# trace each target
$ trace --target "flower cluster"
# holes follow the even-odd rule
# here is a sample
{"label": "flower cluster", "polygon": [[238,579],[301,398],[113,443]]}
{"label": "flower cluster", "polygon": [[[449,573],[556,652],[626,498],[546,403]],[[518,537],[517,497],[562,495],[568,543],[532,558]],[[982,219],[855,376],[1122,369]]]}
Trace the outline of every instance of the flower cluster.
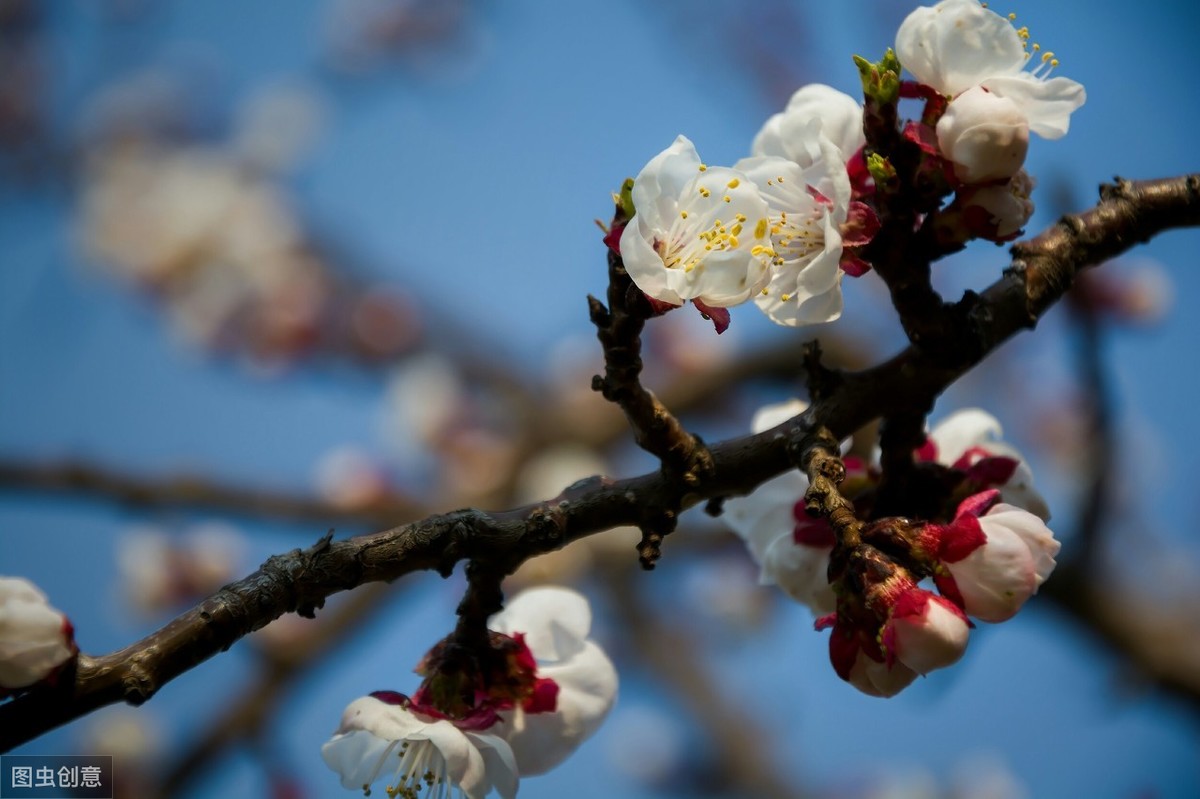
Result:
{"label": "flower cluster", "polygon": [[[765,483],[749,496],[726,501],[724,519],[743,540],[760,568],[763,584],[775,584],[818,615],[817,629],[831,628],[830,657],[837,674],[867,695],[893,696],[922,674],[956,663],[966,649],[971,617],[987,622],[1002,622],[1013,616],[1052,572],[1059,545],[1045,523],[1049,509],[1033,487],[1032,473],[1017,451],[1000,439],[1000,424],[983,410],[971,409],[955,413],[936,426],[913,456],[915,464],[938,475],[932,483],[945,493],[935,505],[946,507],[945,520],[884,519],[865,523],[862,546],[840,549],[828,520],[808,514],[805,499],[808,481],[800,472],[787,473]],[[848,477],[840,488],[864,519],[869,519],[879,471],[850,456],[844,458]],[[754,419],[755,433],[769,429],[804,411],[804,403],[794,401],[761,409]],[[929,577],[939,592],[920,586]]]}
{"label": "flower cluster", "polygon": [[519,777],[543,773],[560,763],[597,729],[616,700],[617,672],[603,651],[588,638],[592,615],[586,599],[572,590],[546,587],[522,592],[491,620],[491,670],[464,683],[461,672],[447,666],[457,655],[446,641],[431,650],[417,668],[427,678],[411,698],[392,691],[378,691],[350,703],[334,736],[321,750],[326,763],[341,775],[343,787],[370,792],[370,786],[382,777],[388,777],[387,796],[416,798],[425,789],[432,796],[450,795],[456,788],[460,796],[481,799],[493,790],[507,799],[516,794]]}
{"label": "flower cluster", "polygon": [[[690,302],[715,322],[719,333],[729,324],[728,308],[752,300],[776,323],[793,326],[837,320],[842,310],[841,278],[845,272],[858,277],[872,267],[864,254],[880,227],[875,205],[876,177],[895,175],[893,166],[877,153],[865,159],[864,108],[852,98],[825,85],[807,85],[794,94],[785,110],[769,118],[753,141],[752,154],[729,167],[704,164],[690,140],[683,136],[648,162],[634,180],[631,193],[606,241],[621,257],[628,274],[659,312]],[[1084,88],[1073,80],[1050,76],[1059,60],[1030,41],[1030,32],[971,0],[944,0],[935,6],[918,8],[902,22],[894,48],[878,66],[860,60],[866,96],[925,100],[921,118],[906,125],[902,136],[916,151],[915,175],[930,177],[940,199],[955,193],[943,211],[943,227],[953,227],[957,241],[977,237],[999,242],[1014,239],[1032,214],[1034,181],[1023,169],[1031,132],[1052,139],[1066,135],[1070,114],[1085,102]],[[900,67],[907,68],[916,81],[899,81]]]}
{"label": "flower cluster", "polygon": [[43,592],[26,579],[14,577],[0,577],[0,697],[29,688],[41,682],[52,680],[69,660],[74,658],[78,651],[74,641],[73,627],[64,614],[51,606]]}
{"label": "flower cluster", "polygon": [[1031,216],[1033,180],[1023,169],[1031,132],[1052,140],[1067,134],[1070,115],[1087,100],[1083,85],[1063,77],[1049,77],[1060,63],[1053,52],[1043,52],[1026,27],[1014,28],[1015,15],[1004,18],[974,0],[943,0],[935,6],[915,9],[897,31],[895,51],[901,64],[916,78],[917,84],[902,87],[908,96],[927,98],[926,111],[919,123],[912,123],[906,133],[933,157],[944,161],[956,192],[955,206],[963,212],[965,225],[973,235],[996,241],[1012,240]]}
{"label": "flower cluster", "polygon": [[871,210],[854,196],[846,161],[856,157],[861,163],[862,110],[852,98],[827,86],[811,85],[797,91],[785,111],[772,117],[754,140],[753,154],[728,168],[703,164],[692,142],[683,136],[643,167],[633,183],[631,200],[635,213],[613,242],[635,284],[663,309],[690,302],[715,319],[727,319],[721,310],[752,299],[775,323],[792,326],[829,321],[838,318],[842,309],[840,282],[843,271],[862,274],[853,249],[868,242],[877,223]]}

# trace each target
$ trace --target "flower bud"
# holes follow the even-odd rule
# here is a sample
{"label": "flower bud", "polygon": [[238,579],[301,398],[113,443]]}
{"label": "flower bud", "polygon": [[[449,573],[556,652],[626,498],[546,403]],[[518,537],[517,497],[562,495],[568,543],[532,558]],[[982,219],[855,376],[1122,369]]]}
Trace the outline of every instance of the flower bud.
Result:
{"label": "flower bud", "polygon": [[1013,617],[1045,580],[1056,565],[1054,558],[1061,546],[1042,520],[1033,514],[1010,505],[996,504],[997,492],[989,490],[963,501],[953,523],[939,531],[938,553],[946,572],[934,577],[939,589],[970,615],[987,622],[1001,622]]}
{"label": "flower bud", "polygon": [[1035,181],[1021,168],[1006,185],[994,184],[965,187],[959,191],[958,198],[962,203],[966,227],[973,235],[995,242],[1009,241],[1017,237],[1033,214],[1034,205],[1030,198]]}
{"label": "flower bud", "polygon": [[882,642],[887,651],[888,659],[894,659],[918,674],[926,674],[933,670],[949,666],[958,661],[964,652],[969,638],[969,627],[965,614],[951,602],[929,591],[914,587],[899,596],[883,629]]}
{"label": "flower bud", "polygon": [[1011,178],[1023,165],[1029,144],[1029,126],[1025,115],[1013,100],[988,91],[981,87],[973,87],[953,99],[937,125],[938,142],[943,155],[955,164],[955,175],[964,183],[970,184]]}
{"label": "flower bud", "polygon": [[73,638],[72,626],[64,614],[50,606],[45,595],[32,583],[22,578],[0,577],[0,697],[14,689],[26,688],[53,675],[61,665],[77,653]]}

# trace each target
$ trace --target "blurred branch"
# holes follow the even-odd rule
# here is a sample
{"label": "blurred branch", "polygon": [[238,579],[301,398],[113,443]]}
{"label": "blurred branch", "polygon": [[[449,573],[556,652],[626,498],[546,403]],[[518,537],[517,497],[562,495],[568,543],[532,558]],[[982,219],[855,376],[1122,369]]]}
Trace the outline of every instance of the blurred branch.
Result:
{"label": "blurred branch", "polygon": [[314,498],[258,489],[248,489],[214,483],[200,477],[180,476],[157,480],[121,473],[108,468],[87,463],[70,461],[37,465],[10,460],[0,460],[0,487],[86,494],[111,499],[119,503],[142,508],[178,507],[210,511],[229,511],[245,515],[313,522],[325,525],[350,523],[377,526],[392,524],[399,518],[416,518],[426,510],[406,497],[394,495],[384,500],[353,509]]}
{"label": "blurred branch", "polygon": [[384,585],[377,584],[364,587],[308,628],[307,633],[289,645],[264,647],[260,650],[262,667],[257,677],[226,705],[226,710],[210,723],[205,731],[185,748],[183,754],[166,769],[158,784],[158,795],[164,797],[176,796],[192,780],[203,773],[206,766],[219,758],[228,748],[259,737],[292,686],[309,671],[337,652],[338,646],[350,637],[397,595],[396,591]]}
{"label": "blurred branch", "polygon": [[1082,461],[1086,466],[1084,488],[1079,507],[1075,540],[1081,565],[1095,563],[1098,558],[1105,516],[1109,505],[1110,488],[1115,451],[1112,400],[1104,358],[1101,317],[1093,302],[1078,284],[1069,295],[1068,303],[1080,334],[1076,356],[1080,379],[1084,386],[1082,411],[1086,417],[1085,439],[1081,444],[1086,456]]}
{"label": "blurred branch", "polygon": [[654,603],[640,601],[637,574],[629,562],[609,560],[602,584],[615,611],[622,633],[629,636],[629,650],[644,661],[646,670],[681,700],[692,718],[712,744],[708,765],[715,773],[721,788],[761,799],[794,799],[802,794],[778,773],[767,746],[768,736],[757,727],[752,716],[723,693],[710,674],[704,669],[697,642],[678,625],[664,622],[658,615]]}
{"label": "blurred branch", "polygon": [[[115,653],[98,657],[80,656],[75,673],[0,706],[0,749],[5,751],[66,722],[119,700],[141,705],[169,681],[229,647],[240,638],[290,611],[311,617],[329,595],[373,581],[391,581],[418,570],[434,570],[448,576],[460,559],[513,565],[591,534],[626,524],[638,524],[679,499],[680,486],[660,472],[615,481],[597,477],[578,482],[553,499],[501,513],[462,509],[382,532],[334,542],[327,536],[308,549],[272,557],[254,574],[228,586],[155,633]],[[1003,277],[982,294],[969,315],[969,327],[954,334],[972,338],[957,361],[934,360],[922,349],[911,347],[879,366],[844,375],[828,395],[801,415],[773,429],[711,446],[713,469],[684,496],[684,508],[714,497],[748,493],[759,483],[791,467],[790,445],[824,427],[838,441],[873,419],[911,409],[918,398],[935,396],[1010,336],[1032,325],[1070,286],[1077,273],[1169,228],[1200,225],[1200,175],[1106,186],[1099,205],[1079,216],[1068,216],[1038,237],[1013,247],[1014,261]]]}
{"label": "blurred branch", "polygon": [[[0,458],[0,488],[87,495],[138,508],[186,508],[237,514],[243,516],[315,522],[324,526],[363,525],[381,527],[424,515],[428,510],[400,494],[360,507],[348,507],[309,496],[234,486],[206,476],[184,474],[163,478],[149,478],[116,470],[111,466],[73,460],[38,463]],[[762,376],[796,381],[799,341],[787,335],[765,348],[677,377],[660,392],[663,403],[682,413],[698,409],[723,396],[729,386]],[[529,403],[525,458],[551,444],[575,442],[600,449],[611,445],[627,433],[628,427],[621,413],[590,412],[584,424],[579,409],[566,409],[543,401],[533,405],[534,397],[544,397],[545,393],[524,392],[522,401]],[[867,364],[862,344],[831,336],[822,342],[824,351],[832,353],[833,362],[858,369]],[[496,493],[508,494],[511,485]],[[601,403],[599,411],[609,408]]]}
{"label": "blurred branch", "polygon": [[1085,629],[1121,656],[1150,682],[1186,701],[1193,711],[1200,711],[1200,598],[1193,591],[1185,601],[1174,601],[1168,604],[1134,592],[1122,586],[1117,578],[1097,568],[1072,561],[1059,565],[1038,594],[1051,599]]}

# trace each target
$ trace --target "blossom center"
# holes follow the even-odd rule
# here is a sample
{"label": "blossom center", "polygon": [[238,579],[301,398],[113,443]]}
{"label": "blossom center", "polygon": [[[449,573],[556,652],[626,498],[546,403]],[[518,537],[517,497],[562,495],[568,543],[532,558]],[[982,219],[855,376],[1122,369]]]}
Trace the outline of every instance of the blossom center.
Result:
{"label": "blossom center", "polygon": [[363,787],[364,796],[371,796],[370,786],[384,770],[393,753],[398,761],[389,785],[385,788],[388,799],[418,799],[424,791],[427,799],[448,797],[454,785],[448,780],[446,760],[436,746],[427,740],[404,740],[392,742],[384,752]]}

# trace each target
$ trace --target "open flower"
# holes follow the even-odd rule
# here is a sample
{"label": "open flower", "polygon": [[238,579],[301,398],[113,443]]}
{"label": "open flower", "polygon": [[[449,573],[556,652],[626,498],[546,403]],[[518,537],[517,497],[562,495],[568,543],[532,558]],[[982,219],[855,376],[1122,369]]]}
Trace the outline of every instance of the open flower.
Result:
{"label": "open flower", "polygon": [[839,149],[843,164],[865,144],[862,108],[858,101],[846,94],[824,84],[810,84],[802,87],[793,94],[783,112],[772,115],[755,137],[751,151],[754,156],[776,156],[799,162],[808,156],[804,142],[809,124],[816,119],[819,124],[819,131]]}
{"label": "open flower", "polygon": [[702,163],[691,141],[680,135],[671,146],[651,160],[636,177],[632,190],[635,213],[620,236],[620,252],[626,270],[638,288],[654,300],[676,306],[692,300],[700,307],[722,308],[740,304],[759,292],[769,278],[767,248],[770,243],[767,202],[744,173],[725,167],[710,167]]}
{"label": "open flower", "polygon": [[[933,7],[918,7],[903,21],[896,36],[896,52],[903,66],[921,83],[952,99],[936,131],[943,155],[956,162],[960,179],[970,182],[1014,175],[1024,157],[1022,140],[1030,131],[1050,140],[1062,137],[1068,131],[1070,114],[1086,101],[1084,86],[1067,78],[1047,76],[1059,63],[1052,52],[1040,53],[1040,46],[1034,43],[1030,53],[1028,28],[1016,29],[1007,19],[981,6],[976,0],[944,0]],[[1037,61],[1033,70],[1024,69],[1030,60]],[[954,108],[959,103],[970,108]]]}
{"label": "open flower", "polygon": [[524,591],[509,602],[504,610],[492,618],[488,625],[496,632],[522,637],[536,661],[536,674],[540,680],[551,681],[558,687],[554,707],[546,712],[532,712],[528,706],[516,706],[496,730],[511,746],[522,775],[541,774],[556,766],[597,730],[615,702],[618,685],[616,670],[602,649],[588,638],[592,619],[590,605],[580,593],[565,588],[541,587]]}
{"label": "open flower", "polygon": [[[557,765],[598,728],[615,701],[617,686],[616,670],[601,649],[587,638],[591,623],[591,610],[584,596],[567,589],[546,587],[522,592],[491,620],[493,650],[479,660],[500,665],[492,674],[441,670],[447,662],[441,643],[424,657],[418,670],[429,675],[412,698],[390,691],[379,691],[350,703],[333,738],[321,750],[326,763],[341,774],[343,786],[367,791],[376,780],[390,775],[388,795],[416,797],[423,786],[439,786],[432,791],[453,791],[477,799],[494,789],[505,798],[516,795],[518,776],[539,774]],[[460,697],[465,674],[472,680],[465,694],[474,696],[473,704],[452,716],[435,701],[447,692]],[[461,656],[448,659],[461,664]]]}
{"label": "open flower", "polygon": [[977,407],[956,411],[934,426],[918,455],[923,460],[936,462],[963,472],[973,493],[988,488],[1000,488],[1002,501],[1024,509],[1047,521],[1051,517],[1048,505],[1033,485],[1033,474],[1019,452],[1001,439],[1002,427],[996,418]]}
{"label": "open flower", "polygon": [[[833,611],[835,598],[827,578],[829,559],[834,543],[833,532],[824,518],[812,519],[805,511],[804,495],[809,485],[806,476],[797,470],[791,470],[764,483],[748,496],[731,498],[725,502],[723,519],[738,536],[744,540],[754,561],[760,566],[759,582],[764,585],[776,584],[793,598],[820,614]],[[804,411],[808,406],[798,399],[761,408],[755,415],[752,425],[754,433],[762,432]]]}
{"label": "open flower", "polygon": [[449,795],[456,787],[460,796],[482,799],[494,788],[500,796],[510,799],[517,794],[518,772],[510,747],[501,737],[491,733],[461,729],[448,720],[429,718],[408,708],[407,698],[391,692],[380,692],[356,700],[347,707],[334,737],[322,747],[322,756],[329,767],[340,773],[343,787],[362,790],[368,796],[371,787],[382,775],[388,778],[387,793],[389,797],[417,797],[423,788],[428,787],[432,795]]}
{"label": "open flower", "polygon": [[49,605],[47,597],[31,581],[16,577],[0,577],[0,697],[15,690],[26,688],[53,676],[63,664],[75,656],[78,650],[74,642],[72,625],[63,613]]}
{"label": "open flower", "polygon": [[843,229],[850,215],[851,187],[842,152],[822,131],[822,121],[814,118],[792,131],[792,157],[756,156],[740,160],[734,167],[755,182],[769,206],[769,240],[756,245],[755,251],[770,257],[770,281],[754,301],[775,323],[791,326],[832,321],[840,316],[842,309],[841,289],[843,245]]}
{"label": "open flower", "polygon": [[973,496],[961,502],[955,519],[947,526],[930,526],[932,545],[925,545],[937,553],[940,568],[934,578],[939,590],[971,616],[987,622],[1002,622],[1014,616],[1047,578],[1056,565],[1055,557],[1061,546],[1044,522],[1033,514],[1011,505],[999,504],[999,492],[993,489]]}

